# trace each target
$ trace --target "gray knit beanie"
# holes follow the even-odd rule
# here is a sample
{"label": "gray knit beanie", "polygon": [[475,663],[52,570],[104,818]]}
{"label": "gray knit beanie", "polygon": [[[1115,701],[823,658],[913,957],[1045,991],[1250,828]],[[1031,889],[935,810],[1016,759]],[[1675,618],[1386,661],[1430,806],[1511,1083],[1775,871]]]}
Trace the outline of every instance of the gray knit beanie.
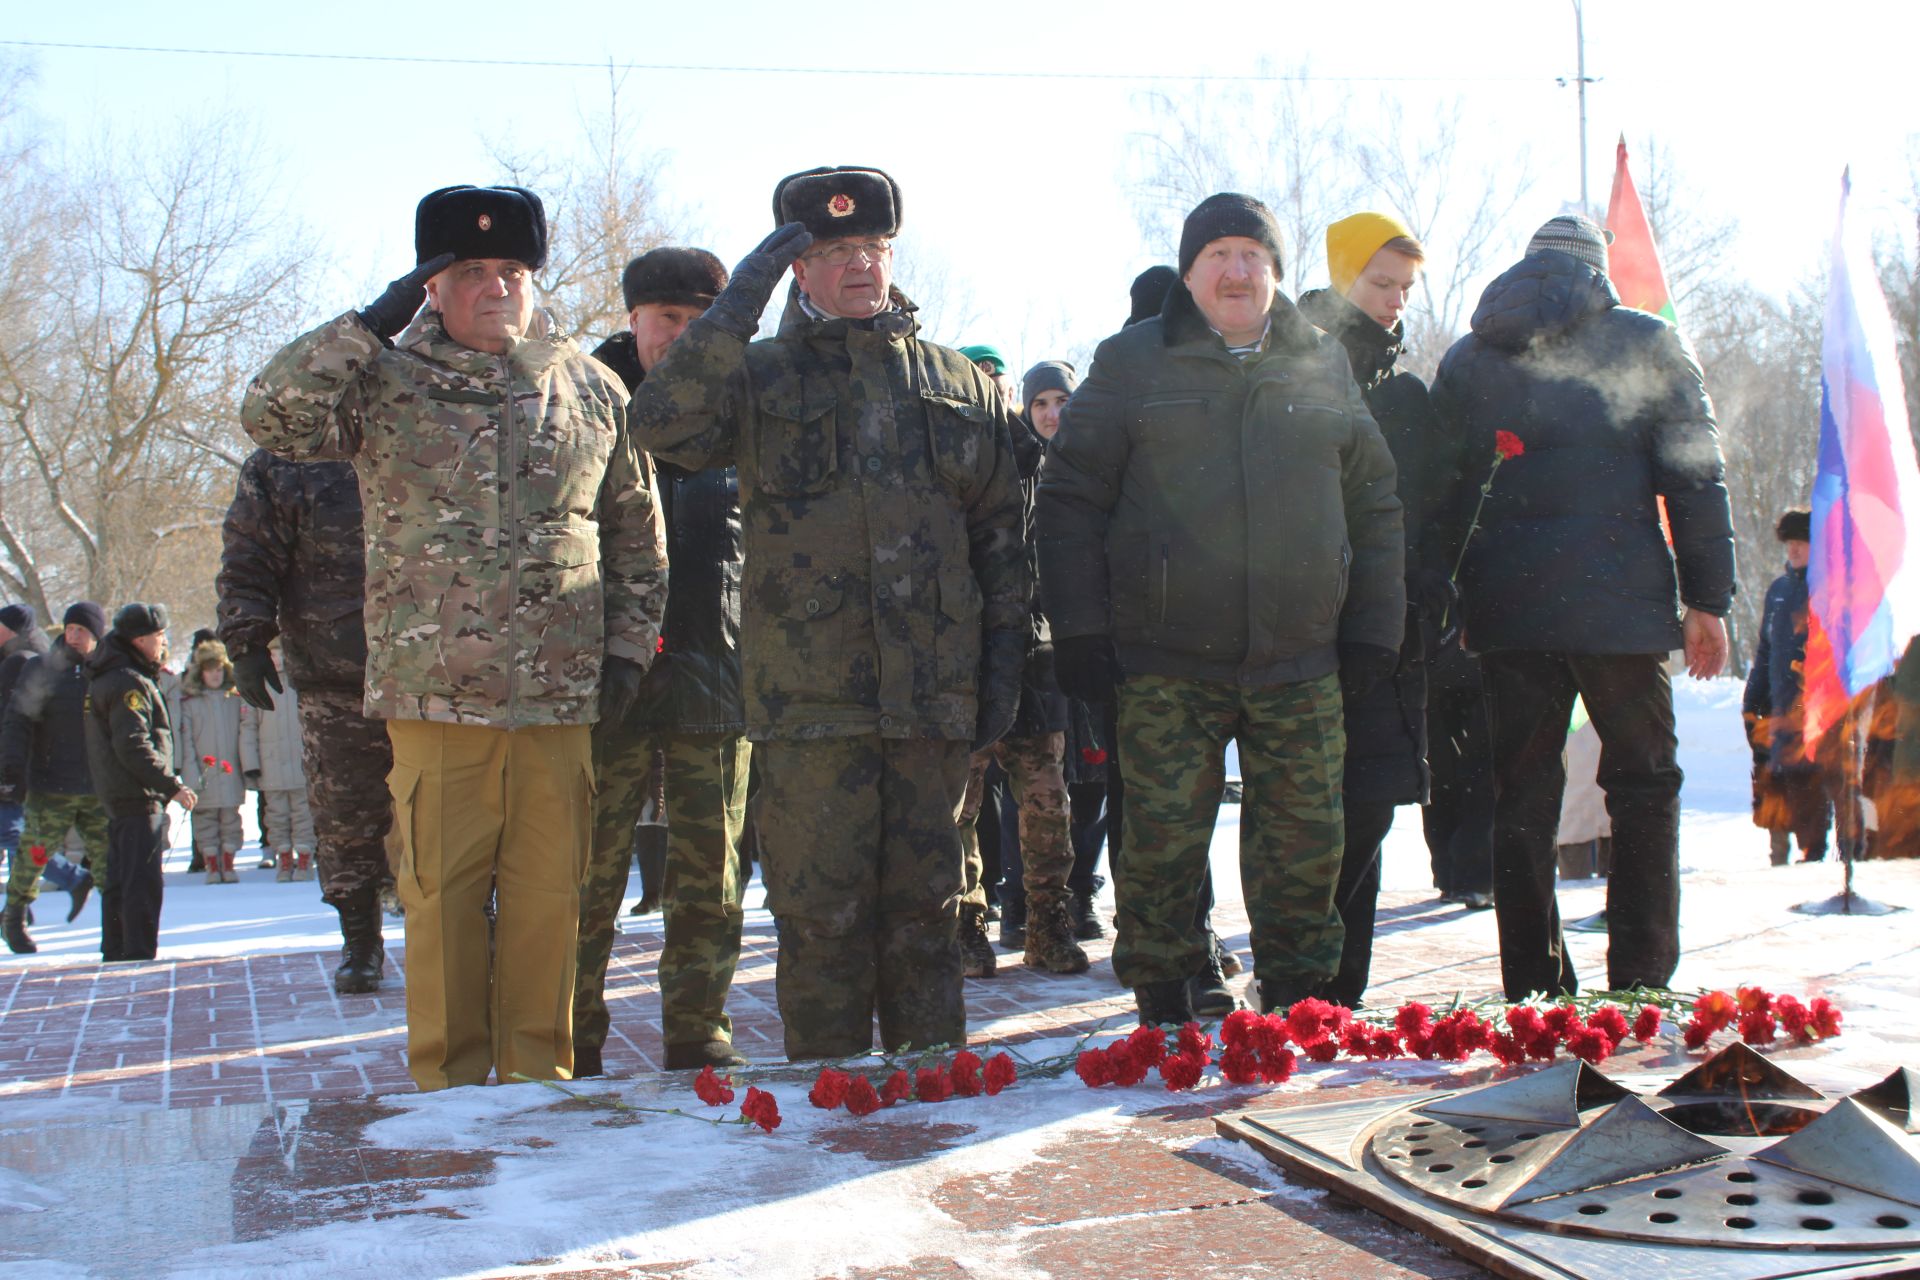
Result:
{"label": "gray knit beanie", "polygon": [[1568,254],[1607,274],[1609,270],[1608,246],[1614,241],[1613,233],[1603,229],[1586,217],[1576,214],[1563,214],[1550,219],[1535,232],[1526,249],[1527,256],[1546,250],[1554,250]]}

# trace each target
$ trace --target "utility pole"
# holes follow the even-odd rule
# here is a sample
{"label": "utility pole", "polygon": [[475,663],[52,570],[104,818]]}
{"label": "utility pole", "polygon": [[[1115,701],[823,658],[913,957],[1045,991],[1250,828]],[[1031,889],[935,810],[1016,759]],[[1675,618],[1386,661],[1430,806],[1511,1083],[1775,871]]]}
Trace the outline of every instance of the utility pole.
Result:
{"label": "utility pole", "polygon": [[1589,81],[1585,69],[1582,0],[1571,0],[1576,19],[1577,83],[1579,126],[1580,204],[1583,216],[1591,217],[1588,183],[1586,88]]}

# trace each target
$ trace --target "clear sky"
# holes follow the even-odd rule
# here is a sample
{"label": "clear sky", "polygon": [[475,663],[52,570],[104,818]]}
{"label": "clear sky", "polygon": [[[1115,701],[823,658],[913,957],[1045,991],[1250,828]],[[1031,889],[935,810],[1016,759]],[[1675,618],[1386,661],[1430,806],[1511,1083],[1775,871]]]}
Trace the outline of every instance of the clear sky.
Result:
{"label": "clear sky", "polygon": [[[231,110],[249,122],[278,166],[276,181],[327,269],[316,305],[331,313],[411,265],[411,211],[421,193],[448,182],[497,180],[487,146],[577,149],[585,119],[606,109],[608,60],[679,67],[809,68],[906,74],[858,75],[782,71],[630,70],[622,94],[642,148],[655,151],[686,238],[735,261],[771,226],[770,188],[781,175],[821,163],[883,166],[902,182],[907,225],[902,283],[970,300],[966,317],[931,310],[948,340],[997,340],[1017,365],[1091,345],[1119,325],[1131,276],[1168,252],[1142,240],[1126,187],[1129,137],[1150,125],[1145,93],[1190,94],[1196,77],[1247,76],[1312,60],[1311,102],[1366,116],[1391,92],[1411,119],[1459,96],[1468,112],[1460,150],[1478,168],[1529,162],[1535,185],[1508,231],[1512,259],[1533,227],[1579,195],[1575,95],[1553,79],[1574,74],[1574,19],[1570,0],[1376,0],[1368,4],[997,3],[810,6],[692,0],[673,4],[396,3],[27,5],[13,0],[0,40],[452,59],[448,62],[386,62],[16,48],[38,71],[32,104],[41,123],[73,146],[106,129],[130,138]],[[1698,210],[1740,220],[1736,272],[1777,293],[1818,271],[1832,226],[1841,167],[1851,162],[1862,211],[1896,234],[1895,199],[1910,189],[1908,138],[1920,129],[1910,68],[1920,17],[1912,0],[1823,0],[1818,5],[1647,0],[1585,0],[1591,199],[1604,212],[1616,136],[1667,148]],[[592,63],[586,68],[488,66],[482,59]]]}

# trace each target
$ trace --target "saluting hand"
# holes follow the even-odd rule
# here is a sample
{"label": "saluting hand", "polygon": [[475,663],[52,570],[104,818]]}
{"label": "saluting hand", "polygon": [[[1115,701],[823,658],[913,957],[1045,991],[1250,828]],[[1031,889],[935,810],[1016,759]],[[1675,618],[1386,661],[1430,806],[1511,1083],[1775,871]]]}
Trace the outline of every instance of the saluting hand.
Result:
{"label": "saluting hand", "polygon": [[441,254],[391,282],[379,297],[358,313],[362,321],[381,339],[388,340],[403,330],[419,310],[426,297],[425,283],[455,261],[455,255],[450,252]]}
{"label": "saluting hand", "polygon": [[751,340],[758,328],[760,318],[780,279],[791,265],[813,242],[814,237],[801,222],[783,224],[764,239],[758,247],[738,264],[725,287],[705,314],[706,319],[743,342]]}

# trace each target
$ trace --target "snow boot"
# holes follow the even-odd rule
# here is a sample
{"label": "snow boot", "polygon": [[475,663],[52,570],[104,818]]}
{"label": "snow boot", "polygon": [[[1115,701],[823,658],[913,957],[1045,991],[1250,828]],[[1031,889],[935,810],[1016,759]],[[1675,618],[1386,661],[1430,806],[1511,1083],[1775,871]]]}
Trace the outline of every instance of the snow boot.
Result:
{"label": "snow boot", "polygon": [[296,878],[295,855],[290,851],[283,851],[278,854],[278,868],[275,880],[280,883],[291,882]]}
{"label": "snow boot", "polygon": [[1243,969],[1241,961],[1233,951],[1227,948],[1217,934],[1209,930],[1208,936],[1210,948],[1224,976],[1231,977],[1239,975]]}
{"label": "snow boot", "polygon": [[215,885],[224,883],[221,868],[220,854],[216,853],[199,860],[204,868],[204,884]]}
{"label": "snow boot", "polygon": [[1310,997],[1326,998],[1318,985],[1297,979],[1261,979],[1256,982],[1259,1010],[1262,1014],[1275,1013],[1284,1014],[1296,1003]]}
{"label": "snow boot", "polygon": [[295,879],[299,881],[314,881],[315,875],[313,859],[314,855],[309,851],[301,851],[296,854],[295,867]]}
{"label": "snow boot", "polygon": [[747,1066],[747,1059],[736,1051],[730,1041],[716,1038],[702,1042],[666,1044],[664,1060],[666,1070],[693,1070],[709,1066],[717,1068]]}
{"label": "snow boot", "polygon": [[384,944],[381,932],[382,917],[375,886],[363,886],[345,903],[337,904],[343,940],[342,961],[332,978],[336,994],[369,994],[379,991],[383,979]]}
{"label": "snow boot", "polygon": [[1073,938],[1066,894],[1062,893],[1029,896],[1027,903],[1029,916],[1024,949],[1024,962],[1028,968],[1052,973],[1069,974],[1084,972],[1090,967],[1089,957]]}
{"label": "snow boot", "polygon": [[1134,988],[1140,1024],[1145,1026],[1162,1025],[1178,1026],[1194,1020],[1194,1011],[1188,999],[1188,979],[1174,979],[1143,984]]}
{"label": "snow boot", "polygon": [[119,961],[125,958],[121,928],[121,915],[118,890],[101,890],[101,957],[103,963]]}
{"label": "snow boot", "polygon": [[23,903],[9,902],[0,916],[0,931],[4,932],[5,943],[14,954],[34,954],[39,949],[26,931],[26,907]]}
{"label": "snow boot", "polygon": [[273,848],[262,841],[261,846],[262,857],[257,869],[266,870],[274,869],[277,865],[277,855]]}
{"label": "snow boot", "polygon": [[1008,951],[1023,951],[1026,947],[1028,916],[1026,898],[1022,893],[1008,897],[999,922],[999,947]]}
{"label": "snow boot", "polygon": [[1201,972],[1186,980],[1188,999],[1195,1014],[1202,1019],[1220,1019],[1235,1011],[1239,1004],[1226,984],[1226,978],[1217,953],[1209,949]]}
{"label": "snow boot", "polygon": [[1107,935],[1098,917],[1094,905],[1094,895],[1092,891],[1076,892],[1072,895],[1071,914],[1074,938],[1081,941],[1101,940]]}
{"label": "snow boot", "polygon": [[234,884],[239,883],[235,864],[237,855],[236,851],[226,851],[221,856],[221,877],[223,883]]}
{"label": "snow boot", "polygon": [[996,955],[987,935],[984,909],[978,906],[962,905],[956,940],[962,960],[964,978],[985,978],[994,976],[997,971]]}

